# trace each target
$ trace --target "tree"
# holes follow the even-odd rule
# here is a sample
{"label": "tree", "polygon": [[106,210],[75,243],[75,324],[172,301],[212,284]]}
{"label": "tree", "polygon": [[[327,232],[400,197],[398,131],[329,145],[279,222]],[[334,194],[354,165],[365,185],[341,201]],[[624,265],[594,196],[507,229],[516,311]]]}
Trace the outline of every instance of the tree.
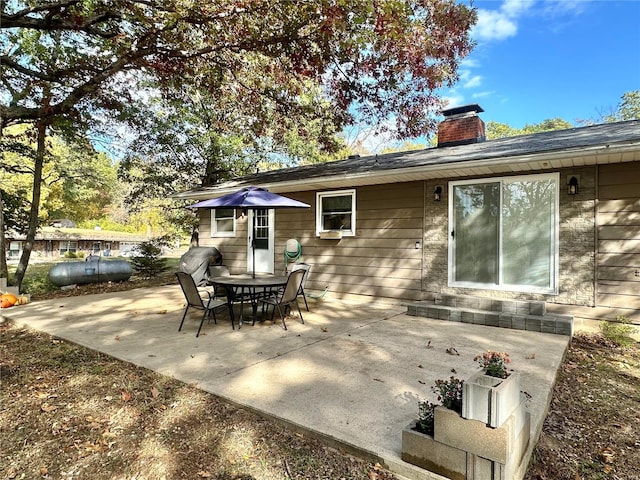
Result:
{"label": "tree", "polygon": [[142,243],[138,246],[135,253],[131,258],[132,267],[135,272],[146,278],[151,278],[165,271],[169,268],[166,264],[167,258],[161,258],[162,247],[167,246],[169,239],[165,237],[159,237]]}
{"label": "tree", "polygon": [[495,139],[523,135],[573,128],[572,124],[560,118],[556,118],[552,119],[547,119],[537,124],[526,124],[521,130],[510,126],[507,124],[491,121],[487,122],[486,127],[486,133],[487,139]]}
{"label": "tree", "polygon": [[60,137],[53,137],[50,141],[52,167],[48,177],[44,179],[50,190],[46,201],[42,205],[48,212],[48,219],[61,218],[69,218],[78,223],[86,220],[99,218],[105,213],[105,209],[114,201],[117,179],[117,166],[103,153],[97,152],[86,139],[72,143],[63,141]]}
{"label": "tree", "polygon": [[[4,248],[6,236],[5,232],[9,230],[25,235],[29,235],[33,203],[37,194],[39,204],[37,208],[36,231],[42,222],[48,219],[65,217],[78,221],[94,216],[99,216],[106,205],[112,202],[112,193],[115,186],[116,168],[106,156],[95,151],[86,139],[65,139],[59,135],[47,136],[44,141],[46,152],[41,159],[37,159],[37,147],[33,139],[38,135],[24,125],[7,128],[0,144],[2,148],[0,167],[0,178],[2,186],[2,224],[0,230],[0,242]],[[7,262],[0,262],[0,271],[1,276],[8,276]],[[39,171],[40,179],[38,191],[34,191],[37,167]]]}
{"label": "tree", "polygon": [[273,108],[300,114],[312,114],[318,104],[299,101],[310,81],[325,86],[323,99],[328,99],[336,110],[331,119],[338,126],[352,119],[351,106],[366,120],[386,119],[394,113],[400,136],[423,134],[434,126],[427,114],[441,107],[435,88],[455,82],[458,63],[473,48],[468,33],[476,18],[474,10],[450,0],[373,1],[369,0],[248,0],[241,2],[206,3],[169,0],[159,3],[131,0],[115,0],[111,2],[84,2],[79,0],[3,2],[0,27],[5,33],[2,38],[2,82],[7,94],[0,105],[0,128],[22,121],[47,121],[72,116],[89,123],[98,113],[121,109],[136,96],[131,87],[144,78],[156,78],[167,91],[188,79],[222,98],[242,99],[251,106],[258,125]]}
{"label": "tree", "polygon": [[621,121],[640,119],[640,90],[635,90],[624,93],[615,111],[608,115],[604,116],[603,120],[607,123],[611,123]]}
{"label": "tree", "polygon": [[[476,18],[475,11],[452,0],[413,0],[401,3],[394,0],[256,0],[211,2],[124,0],[90,2],[78,0],[19,0],[3,2],[0,17],[0,68],[0,130],[18,123],[33,122],[37,137],[30,220],[25,247],[15,277],[20,286],[26,268],[37,226],[41,176],[46,150],[45,139],[49,129],[97,128],[108,119],[130,120],[128,106],[141,101],[136,88],[143,80],[153,80],[167,98],[179,98],[181,88],[187,81],[220,100],[209,107],[220,110],[245,105],[251,106],[250,130],[255,133],[269,133],[273,111],[280,118],[317,118],[335,130],[353,120],[355,111],[360,118],[384,127],[383,120],[393,116],[398,136],[416,136],[436,128],[432,114],[442,106],[435,90],[456,81],[458,63],[473,48],[468,33]],[[304,96],[310,83],[324,87],[311,103]]]}

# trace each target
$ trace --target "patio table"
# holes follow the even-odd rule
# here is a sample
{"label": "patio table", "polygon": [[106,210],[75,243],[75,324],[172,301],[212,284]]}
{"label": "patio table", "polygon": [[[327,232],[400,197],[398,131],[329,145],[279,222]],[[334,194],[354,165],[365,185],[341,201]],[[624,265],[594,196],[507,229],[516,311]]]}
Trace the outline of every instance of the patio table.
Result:
{"label": "patio table", "polygon": [[288,280],[288,276],[278,275],[263,275],[254,277],[250,275],[234,275],[228,276],[210,277],[208,283],[216,287],[223,287],[227,293],[227,301],[232,321],[234,321],[233,303],[240,301],[240,309],[239,328],[241,327],[244,319],[244,301],[248,298],[252,306],[253,319],[251,323],[255,323],[255,319],[257,315],[257,310],[258,300],[268,295],[273,289],[277,289],[285,286]]}

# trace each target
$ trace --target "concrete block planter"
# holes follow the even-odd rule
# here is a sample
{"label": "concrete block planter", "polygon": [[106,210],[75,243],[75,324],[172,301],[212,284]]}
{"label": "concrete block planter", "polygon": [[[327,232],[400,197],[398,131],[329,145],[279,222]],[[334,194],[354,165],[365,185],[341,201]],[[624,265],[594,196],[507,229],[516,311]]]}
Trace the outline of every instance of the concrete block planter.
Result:
{"label": "concrete block planter", "polygon": [[520,403],[520,384],[518,374],[514,372],[504,379],[489,376],[480,371],[464,382],[462,398],[462,418],[478,420],[493,428],[497,428],[506,422]]}
{"label": "concrete block planter", "polygon": [[529,442],[530,428],[530,415],[525,409],[525,401],[524,396],[515,410],[503,425],[497,428],[491,428],[481,421],[463,418],[454,411],[438,406],[434,412],[434,437],[414,431],[415,421],[408,425],[402,432],[402,460],[453,480],[511,480],[515,479]]}
{"label": "concrete block planter", "polygon": [[451,446],[435,441],[433,437],[419,432],[415,430],[416,422],[414,421],[402,430],[402,451],[401,456],[402,460],[453,480],[462,480],[466,479],[467,465],[467,456],[466,452]]}

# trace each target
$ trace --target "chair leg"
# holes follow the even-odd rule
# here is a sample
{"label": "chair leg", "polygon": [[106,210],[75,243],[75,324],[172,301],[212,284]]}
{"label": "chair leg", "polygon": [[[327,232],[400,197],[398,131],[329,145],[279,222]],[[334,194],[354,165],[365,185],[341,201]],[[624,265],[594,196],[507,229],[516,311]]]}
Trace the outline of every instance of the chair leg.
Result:
{"label": "chair leg", "polygon": [[296,299],[295,302],[299,313],[300,319],[302,324],[304,324],[304,320],[302,314],[299,304],[296,297]]}
{"label": "chair leg", "polygon": [[302,290],[302,294],[306,308],[306,309],[308,312],[310,311],[309,308],[304,290]]}
{"label": "chair leg", "polygon": [[[285,316],[284,316],[281,308],[279,303],[276,303],[278,310],[282,319],[283,329],[286,330],[287,330],[287,328],[285,320]],[[275,312],[275,308],[274,306],[274,310]]]}
{"label": "chair leg", "polygon": [[205,309],[197,332],[196,337],[199,337],[200,332],[205,320],[207,316],[208,310]]}
{"label": "chair leg", "polygon": [[188,303],[187,305],[184,312],[180,325],[178,331],[181,331],[182,327],[186,317],[189,307]]}

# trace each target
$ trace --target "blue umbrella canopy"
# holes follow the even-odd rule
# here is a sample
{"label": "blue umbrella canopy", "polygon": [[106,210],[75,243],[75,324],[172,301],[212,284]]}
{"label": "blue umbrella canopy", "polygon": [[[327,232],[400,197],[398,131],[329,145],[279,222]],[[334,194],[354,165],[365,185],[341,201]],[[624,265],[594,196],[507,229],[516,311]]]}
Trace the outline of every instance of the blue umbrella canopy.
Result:
{"label": "blue umbrella canopy", "polygon": [[210,208],[214,209],[219,208],[263,208],[267,209],[280,208],[311,208],[308,204],[270,192],[264,188],[251,186],[243,188],[238,191],[213,199],[205,200],[189,206],[189,208]]}
{"label": "blue umbrella canopy", "polygon": [[[211,209],[226,208],[255,209],[297,208],[311,208],[308,204],[270,192],[264,188],[251,186],[242,188],[238,191],[213,199],[202,201],[188,207],[191,208],[207,208]],[[252,227],[253,236],[251,244],[253,252],[253,267],[252,274],[255,278],[255,223]]]}

